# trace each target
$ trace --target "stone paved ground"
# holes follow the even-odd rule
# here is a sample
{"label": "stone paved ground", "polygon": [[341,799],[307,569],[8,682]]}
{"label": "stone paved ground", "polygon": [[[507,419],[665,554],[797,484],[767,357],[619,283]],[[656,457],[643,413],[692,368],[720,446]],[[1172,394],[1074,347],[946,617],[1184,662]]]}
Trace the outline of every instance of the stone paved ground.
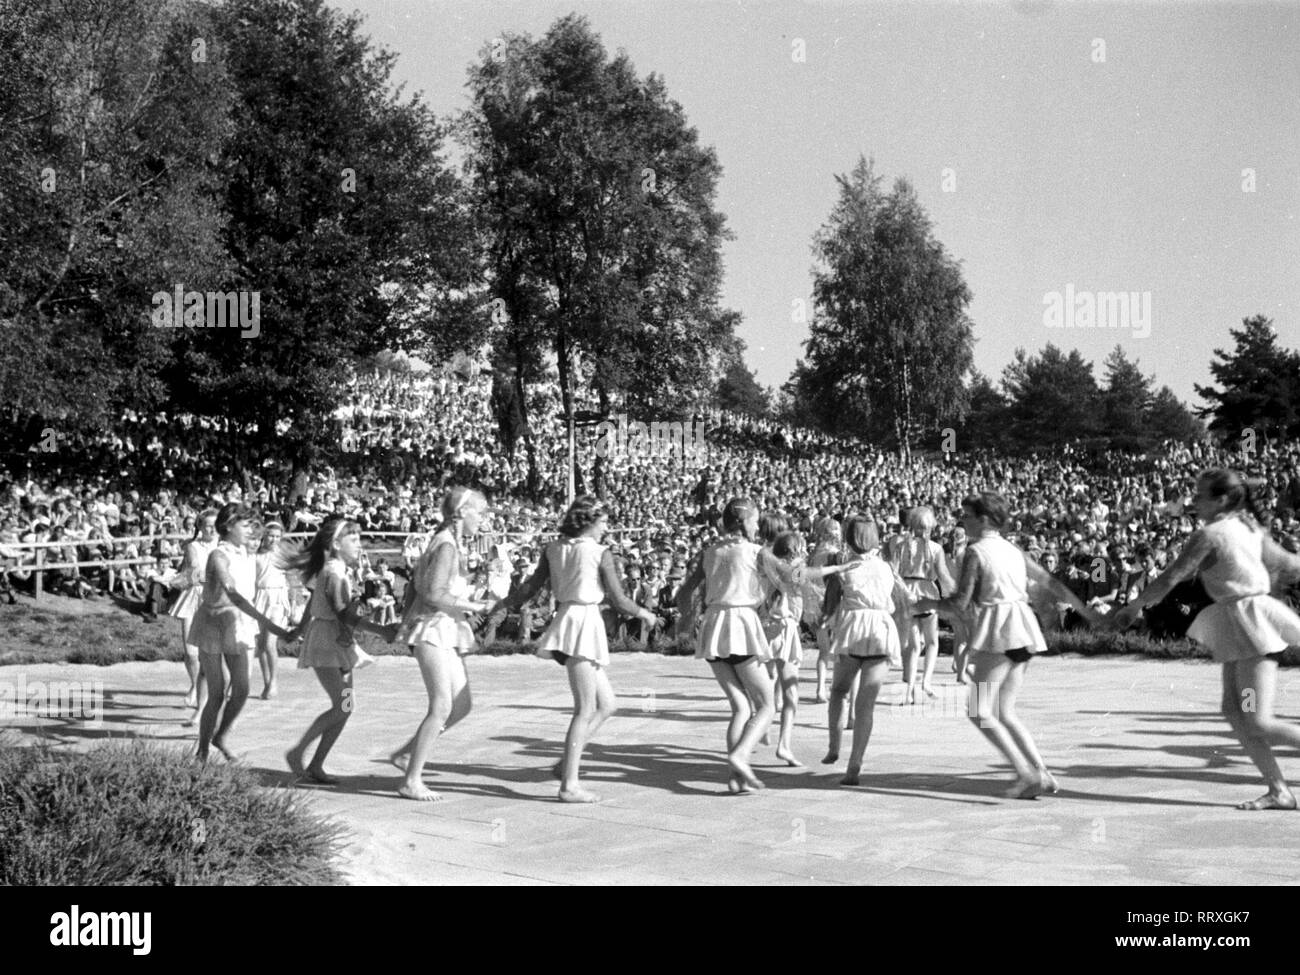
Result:
{"label": "stone paved ground", "polygon": [[[939,701],[918,709],[880,705],[861,787],[840,788],[835,774],[818,764],[825,745],[826,707],[804,701],[796,731],[796,749],[808,768],[777,767],[769,749],[761,750],[755,765],[769,788],[755,796],[727,796],[721,750],[726,709],[706,664],[686,658],[616,654],[611,674],[622,704],[589,759],[589,785],[606,798],[597,806],[560,805],[548,770],[559,754],[570,702],[562,669],[531,657],[470,658],[475,711],[440,744],[426,780],[446,798],[430,806],[396,798],[399,775],[382,758],[413,731],[425,704],[417,669],[410,658],[386,657],[359,674],[358,708],[329,764],[342,786],[312,789],[317,810],[341,818],[352,830],[346,867],[354,883],[581,883],[1162,884],[1280,884],[1300,880],[1300,814],[1240,814],[1230,805],[1262,791],[1255,772],[1217,714],[1218,669],[1204,662],[1060,658],[1035,661],[1021,710],[1063,786],[1062,795],[1031,802],[1003,800],[999,794],[1009,773],[965,717],[959,689],[944,672]],[[179,663],[150,663],[101,668],[60,665],[0,668],[0,684],[49,680],[102,681],[106,702],[100,724],[22,717],[8,724],[77,747],[111,736],[136,735],[185,743]],[[236,751],[272,785],[288,785],[282,754],[325,702],[312,676],[286,659],[278,701],[251,700],[232,739]],[[1300,672],[1281,672],[1279,712],[1300,718]],[[1283,769],[1300,779],[1300,760],[1287,755]]]}

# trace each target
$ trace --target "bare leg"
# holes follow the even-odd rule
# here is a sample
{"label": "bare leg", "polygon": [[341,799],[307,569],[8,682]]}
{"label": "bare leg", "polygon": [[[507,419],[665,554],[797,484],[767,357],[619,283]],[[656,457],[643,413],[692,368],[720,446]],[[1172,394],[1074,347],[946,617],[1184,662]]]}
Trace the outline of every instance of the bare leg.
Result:
{"label": "bare leg", "polygon": [[917,621],[917,629],[924,645],[924,669],[921,684],[921,689],[923,693],[932,698],[937,696],[932,688],[934,671],[936,666],[938,653],[938,619],[937,614],[932,614]]}
{"label": "bare leg", "polygon": [[[710,660],[709,665],[731,708],[731,717],[729,721],[726,736],[727,748],[729,756],[734,751],[742,736],[743,730],[751,715],[750,699],[735,670],[733,665],[722,660]],[[728,785],[731,792],[742,791],[742,779],[734,773],[730,777]]]}
{"label": "bare leg", "polygon": [[816,680],[815,703],[823,703],[827,700],[826,691],[828,664],[828,655],[821,649],[819,637],[818,655],[816,663]]}
{"label": "bare leg", "polygon": [[[228,749],[226,742],[228,733],[245,705],[249,692],[249,668],[248,655],[243,652],[223,655],[225,666],[230,670],[230,697],[225,701],[219,726],[211,739],[211,743],[227,760],[234,761],[234,756]],[[222,664],[218,657],[214,656],[208,662],[210,669],[220,671]]]}
{"label": "bare leg", "polygon": [[260,697],[264,700],[274,699],[277,695],[276,676],[276,669],[278,662],[278,641],[276,637],[264,629],[259,635],[259,661],[264,687]]}
{"label": "bare leg", "polygon": [[184,702],[186,706],[198,706],[198,686],[200,674],[198,648],[189,643],[190,620],[180,619],[182,649],[184,656],[184,664],[190,683],[186,693]]}
{"label": "bare leg", "polygon": [[798,664],[786,661],[778,664],[778,677],[783,706],[780,717],[780,727],[776,756],[792,767],[798,767],[802,764],[796,759],[792,750],[792,733],[798,707],[798,695],[799,669]]}
{"label": "bare leg", "polygon": [[754,774],[750,765],[752,753],[765,729],[771,725],[773,713],[772,687],[763,664],[755,658],[751,657],[735,665],[735,672],[756,707],[744,727],[739,741],[727,758],[732,770],[742,782],[742,788],[761,789],[764,785]]}
{"label": "bare leg", "polygon": [[920,640],[918,620],[912,619],[904,635],[902,651],[903,661],[903,676],[905,687],[905,697],[901,703],[914,704],[916,700],[917,659]]}
{"label": "bare leg", "polygon": [[1238,809],[1254,811],[1265,809],[1295,809],[1297,803],[1284,778],[1272,749],[1273,744],[1300,748],[1300,728],[1275,719],[1274,709],[1277,663],[1262,656],[1225,665],[1225,712],[1229,705],[1226,672],[1230,666],[1235,670],[1233,704],[1236,708],[1240,725],[1239,736],[1246,751],[1265,779],[1268,790],[1261,798],[1239,804]]}
{"label": "bare leg", "polygon": [[[296,773],[326,784],[338,781],[324,772],[323,763],[333,745],[337,740],[354,709],[351,672],[332,667],[315,667],[314,671],[319,682],[330,698],[331,707],[317,717],[302,738],[286,755],[289,766]],[[304,769],[302,761],[308,746],[317,738],[321,739],[310,764]]]}
{"label": "bare leg", "polygon": [[997,714],[1000,704],[1002,684],[1011,668],[1011,662],[1003,653],[985,652],[974,656],[974,682],[971,687],[971,719],[982,733],[1012,765],[1016,773],[1016,781],[1008,791],[1009,796],[1032,798],[1031,794],[1039,785],[1035,769],[1020,751]]}
{"label": "bare leg", "polygon": [[[398,791],[402,796],[420,801],[437,801],[442,797],[427,788],[422,781],[423,767],[437,739],[447,725],[462,719],[469,711],[471,704],[467,677],[463,662],[452,649],[420,642],[414,649],[428,697],[428,709],[410,744],[410,756],[407,762],[405,781]],[[460,711],[453,721],[453,711]]]}
{"label": "bare leg", "polygon": [[218,720],[218,716],[225,702],[224,673],[220,655],[211,655],[211,659],[200,669],[207,684],[207,699],[201,713],[199,725],[199,736],[197,755],[200,761],[206,761]]}
{"label": "bare leg", "polygon": [[607,677],[601,668],[587,660],[572,658],[565,664],[574,700],[574,711],[565,740],[564,773],[559,795],[562,802],[589,803],[600,801],[598,796],[580,788],[579,781],[582,753],[593,732],[603,724],[614,710],[614,696]]}
{"label": "bare leg", "polygon": [[999,696],[999,719],[1016,744],[1023,756],[1032,764],[1045,791],[1058,792],[1056,781],[1049,771],[1028,729],[1019,718],[1015,708],[1017,699],[1029,663],[1012,663],[1002,684]]}
{"label": "bare leg", "polygon": [[852,746],[845,777],[840,782],[844,785],[859,785],[862,763],[873,727],[874,709],[879,693],[888,673],[889,665],[887,660],[863,661],[860,671],[862,677],[857,702],[857,718],[854,730]]}
{"label": "bare leg", "polygon": [[838,760],[842,742],[843,718],[845,704],[858,677],[862,659],[846,655],[836,655],[835,670],[828,710],[828,751],[821,764],[835,764]]}

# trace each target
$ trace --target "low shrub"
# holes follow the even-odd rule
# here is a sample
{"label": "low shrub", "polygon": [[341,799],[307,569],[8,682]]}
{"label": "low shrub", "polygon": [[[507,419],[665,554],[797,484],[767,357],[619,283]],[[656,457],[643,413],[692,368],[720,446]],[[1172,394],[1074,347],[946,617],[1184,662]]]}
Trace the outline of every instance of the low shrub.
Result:
{"label": "low shrub", "polygon": [[110,742],[86,752],[57,752],[45,747],[0,748],[0,883],[11,885],[294,885],[339,883],[342,878],[335,865],[344,829],[305,810],[303,793],[263,787],[253,773],[237,766],[213,763],[206,766],[163,746],[134,742]]}

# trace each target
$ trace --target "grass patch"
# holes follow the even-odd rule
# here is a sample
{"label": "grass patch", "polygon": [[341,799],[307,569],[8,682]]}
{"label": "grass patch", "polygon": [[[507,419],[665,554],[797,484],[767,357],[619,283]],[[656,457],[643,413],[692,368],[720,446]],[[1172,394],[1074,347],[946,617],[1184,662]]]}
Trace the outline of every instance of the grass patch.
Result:
{"label": "grass patch", "polygon": [[139,616],[111,607],[92,613],[64,611],[20,602],[0,609],[0,665],[10,665],[60,662],[105,665],[130,661],[183,660],[178,622],[164,616],[151,623]]}
{"label": "grass patch", "polygon": [[304,810],[302,793],[262,787],[253,773],[234,765],[202,764],[173,750],[138,742],[111,742],[85,752],[56,752],[46,747],[14,747],[0,750],[0,883],[11,885],[278,885],[337,884],[343,879],[335,865],[344,828]]}

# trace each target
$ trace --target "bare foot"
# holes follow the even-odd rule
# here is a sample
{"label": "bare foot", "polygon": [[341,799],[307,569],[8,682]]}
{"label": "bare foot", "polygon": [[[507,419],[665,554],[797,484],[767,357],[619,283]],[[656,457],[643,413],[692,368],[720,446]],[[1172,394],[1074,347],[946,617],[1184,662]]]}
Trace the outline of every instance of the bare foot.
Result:
{"label": "bare foot", "polygon": [[847,718],[846,721],[845,730],[850,731],[854,729],[855,722],[853,718]]}
{"label": "bare foot", "polygon": [[771,736],[770,731],[766,731],[763,736],[760,743],[764,746],[771,746]]}
{"label": "bare foot", "polygon": [[729,755],[727,760],[730,767],[740,781],[744,792],[745,787],[752,790],[760,790],[766,786],[757,778],[749,764],[738,757]]}
{"label": "bare foot", "polygon": [[1297,801],[1291,792],[1277,793],[1270,791],[1257,799],[1237,804],[1235,808],[1242,811],[1281,810],[1293,810],[1297,809]]}
{"label": "bare foot", "polygon": [[199,725],[201,717],[201,712],[196,709],[188,719],[184,722],[184,727],[191,728]]}
{"label": "bare foot", "polygon": [[1037,781],[1028,781],[1018,778],[1004,793],[1004,797],[1014,799],[1035,800],[1043,791],[1042,785]]}
{"label": "bare foot", "polygon": [[829,750],[821,761],[821,764],[828,765],[837,764],[839,755],[837,750]]}
{"label": "bare foot", "polygon": [[822,704],[826,703],[827,699],[823,690],[819,689],[815,693],[814,703]]}
{"label": "bare foot", "polygon": [[216,748],[226,760],[231,763],[238,763],[238,758],[226,747],[225,743],[214,738],[211,745]]}
{"label": "bare foot", "polygon": [[1040,779],[1040,786],[1044,794],[1053,795],[1059,794],[1060,790],[1059,784],[1052,774],[1045,769],[1039,771]]}
{"label": "bare foot", "polygon": [[400,796],[420,802],[438,802],[444,798],[439,794],[429,789],[421,783],[405,783],[397,790]]}
{"label": "bare foot", "polygon": [[184,703],[186,707],[193,707],[197,705],[197,690],[192,686],[189,691],[185,694]]}
{"label": "bare foot", "polygon": [[922,685],[922,692],[930,698],[937,698],[937,694],[930,686],[926,685]]}
{"label": "bare foot", "polygon": [[777,758],[785,762],[790,767],[802,767],[802,763],[797,760],[793,753],[788,747],[782,746],[778,746],[775,753]]}
{"label": "bare foot", "polygon": [[326,773],[322,768],[310,767],[304,772],[307,778],[319,784],[330,785],[338,784],[339,779]]}
{"label": "bare foot", "polygon": [[738,778],[733,775],[728,779],[728,791],[733,794],[739,794],[742,790],[742,784]]}
{"label": "bare foot", "polygon": [[959,685],[963,685],[967,684],[967,679],[964,673],[959,673],[956,679],[956,681]]}
{"label": "bare foot", "polygon": [[558,793],[558,797],[561,802],[587,804],[597,803],[601,801],[599,796],[580,788],[576,788],[567,790],[562,788]]}
{"label": "bare foot", "polygon": [[917,687],[913,685],[908,686],[907,701],[907,705],[914,705],[917,700]]}
{"label": "bare foot", "polygon": [[303,762],[303,751],[297,747],[285,753],[285,758],[291,772],[297,777],[302,777],[305,773]]}
{"label": "bare foot", "polygon": [[265,687],[261,695],[261,700],[271,700],[278,697],[278,691],[274,684]]}
{"label": "bare foot", "polygon": [[860,784],[860,766],[848,766],[845,775],[840,781],[840,785],[851,786],[856,786]]}

